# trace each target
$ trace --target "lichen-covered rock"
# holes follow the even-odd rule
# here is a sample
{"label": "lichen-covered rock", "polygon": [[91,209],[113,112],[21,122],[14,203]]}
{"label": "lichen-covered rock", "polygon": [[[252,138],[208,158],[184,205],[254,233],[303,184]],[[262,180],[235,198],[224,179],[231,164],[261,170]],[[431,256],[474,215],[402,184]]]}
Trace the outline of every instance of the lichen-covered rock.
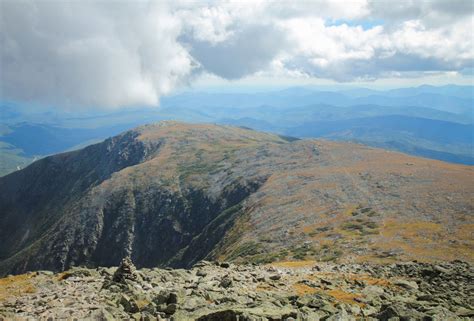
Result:
{"label": "lichen-covered rock", "polygon": [[[43,273],[33,273],[0,279],[0,319],[28,318],[33,319],[78,319],[177,320],[181,321],[202,320],[249,320],[253,321],[284,320],[288,321],[339,320],[471,320],[474,315],[472,304],[472,277],[474,270],[471,265],[458,261],[442,263],[442,271],[432,264],[412,262],[383,265],[318,263],[318,270],[308,266],[298,266],[300,262],[289,262],[277,263],[271,266],[230,264],[227,268],[216,264],[200,264],[191,270],[153,269],[143,269],[136,271],[129,259],[124,259],[116,274],[120,282],[113,282],[111,273],[102,273],[103,268],[97,270],[82,268],[57,274]],[[280,275],[279,280],[272,280],[272,275]],[[435,275],[425,271],[436,271]]]}

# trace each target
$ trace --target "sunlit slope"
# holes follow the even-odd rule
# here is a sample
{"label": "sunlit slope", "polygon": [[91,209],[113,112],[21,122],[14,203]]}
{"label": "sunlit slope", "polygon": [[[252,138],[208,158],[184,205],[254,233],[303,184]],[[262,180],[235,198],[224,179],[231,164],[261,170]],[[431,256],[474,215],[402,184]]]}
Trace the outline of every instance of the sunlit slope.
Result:
{"label": "sunlit slope", "polygon": [[283,260],[319,260],[364,261],[473,259],[472,221],[474,185],[473,167],[449,164],[352,144],[310,140],[297,140],[230,126],[195,125],[173,122],[162,122],[141,127],[78,151],[45,158],[24,169],[0,179],[0,272],[5,273],[41,269],[62,270],[72,265],[116,265],[124,255],[131,255],[138,266],[188,266],[203,258],[220,258],[260,262]]}

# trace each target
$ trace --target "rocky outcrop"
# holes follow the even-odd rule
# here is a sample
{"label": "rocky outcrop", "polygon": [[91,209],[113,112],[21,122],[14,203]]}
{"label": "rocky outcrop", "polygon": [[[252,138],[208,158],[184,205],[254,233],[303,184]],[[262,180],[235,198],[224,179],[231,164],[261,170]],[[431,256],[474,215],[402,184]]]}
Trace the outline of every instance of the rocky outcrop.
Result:
{"label": "rocky outcrop", "polygon": [[99,268],[95,269],[77,268],[56,274],[45,271],[0,279],[0,318],[68,319],[72,318],[106,320],[126,319],[137,320],[198,320],[202,321],[265,320],[427,320],[470,320],[474,317],[472,279],[474,275],[474,267],[461,261],[439,264],[426,264],[413,262],[385,265],[351,264],[339,265],[326,263],[288,262],[264,266],[225,264],[203,261],[188,270],[176,269],[141,269],[133,272],[132,263],[127,258],[119,268]]}

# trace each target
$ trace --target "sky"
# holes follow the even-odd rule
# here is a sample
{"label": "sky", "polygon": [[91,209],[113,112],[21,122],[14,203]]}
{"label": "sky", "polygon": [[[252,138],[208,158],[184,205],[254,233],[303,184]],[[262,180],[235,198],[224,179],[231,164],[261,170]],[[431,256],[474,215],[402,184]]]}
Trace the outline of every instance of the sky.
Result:
{"label": "sky", "polygon": [[369,87],[400,87],[427,84],[473,84],[474,52],[474,2],[470,0],[392,1],[387,0],[317,1],[97,1],[46,1],[0,0],[0,100],[27,102],[57,106],[118,108],[130,106],[157,106],[161,97],[187,88],[280,86],[291,85],[349,85]]}

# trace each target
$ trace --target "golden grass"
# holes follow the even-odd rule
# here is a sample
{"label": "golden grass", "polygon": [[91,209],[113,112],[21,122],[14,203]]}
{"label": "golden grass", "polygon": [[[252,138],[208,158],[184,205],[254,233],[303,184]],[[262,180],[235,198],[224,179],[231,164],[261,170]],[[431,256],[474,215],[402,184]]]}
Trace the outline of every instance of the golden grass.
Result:
{"label": "golden grass", "polygon": [[363,304],[355,300],[363,297],[359,294],[357,294],[346,292],[342,290],[336,289],[332,289],[334,290],[324,291],[338,301],[341,302],[351,304],[357,304],[361,306],[363,306]]}
{"label": "golden grass", "polygon": [[[377,247],[382,250],[388,250],[399,249],[403,251],[403,257],[410,259],[416,259],[422,261],[451,260],[458,258],[472,262],[474,261],[474,252],[473,229],[473,224],[468,224],[459,227],[455,233],[449,232],[443,224],[425,221],[416,221],[402,222],[391,219],[386,221],[380,229],[381,238],[377,244]],[[381,261],[375,258],[375,261]]]}
{"label": "golden grass", "polygon": [[317,292],[318,291],[314,288],[307,285],[303,283],[296,283],[292,285],[292,287],[294,291],[297,295],[301,296],[309,294],[313,294]]}
{"label": "golden grass", "polygon": [[474,241],[474,224],[463,224],[457,229],[456,236],[461,239],[472,241]]}
{"label": "golden grass", "polygon": [[358,263],[367,263],[367,262],[379,264],[391,264],[397,262],[401,260],[401,258],[397,257],[380,257],[375,254],[376,253],[372,253],[370,254],[364,255],[360,255],[355,258],[355,262]]}
{"label": "golden grass", "polygon": [[348,279],[350,280],[357,281],[363,281],[369,285],[375,285],[387,287],[391,285],[391,283],[390,281],[386,279],[374,278],[368,275],[349,275]]}
{"label": "golden grass", "polygon": [[257,284],[256,291],[259,292],[265,292],[273,290],[274,288],[267,284],[262,284],[262,283],[258,285]]}
{"label": "golden grass", "polygon": [[314,260],[304,260],[300,261],[285,261],[275,262],[268,264],[269,266],[285,268],[306,268],[314,266],[317,262]]}
{"label": "golden grass", "polygon": [[34,284],[31,280],[35,275],[35,273],[28,273],[26,274],[17,275],[13,276],[10,276],[0,279],[0,302],[10,297],[15,297],[27,293],[36,293],[36,288]]}
{"label": "golden grass", "polygon": [[441,224],[425,221],[421,221],[401,222],[393,220],[387,220],[383,225],[381,233],[386,237],[393,237],[397,235],[407,238],[432,238],[438,233],[443,231],[443,228]]}
{"label": "golden grass", "polygon": [[344,212],[344,216],[348,216],[351,217],[354,212],[358,209],[358,205],[351,205],[347,207]]}

